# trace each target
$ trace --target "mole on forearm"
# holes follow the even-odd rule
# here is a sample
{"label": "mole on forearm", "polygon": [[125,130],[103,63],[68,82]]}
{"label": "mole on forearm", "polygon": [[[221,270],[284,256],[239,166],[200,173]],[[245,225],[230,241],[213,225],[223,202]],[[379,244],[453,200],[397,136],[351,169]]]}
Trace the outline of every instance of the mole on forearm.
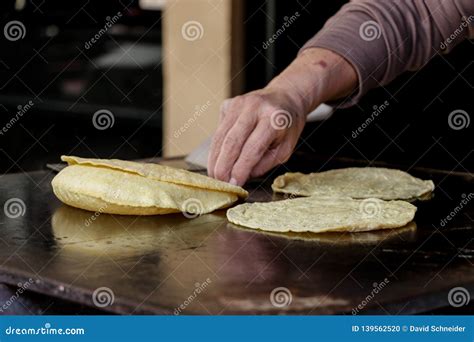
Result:
{"label": "mole on forearm", "polygon": [[328,65],[327,64],[324,60],[322,60],[315,62],[314,65],[318,65],[322,67],[323,69],[327,68]]}

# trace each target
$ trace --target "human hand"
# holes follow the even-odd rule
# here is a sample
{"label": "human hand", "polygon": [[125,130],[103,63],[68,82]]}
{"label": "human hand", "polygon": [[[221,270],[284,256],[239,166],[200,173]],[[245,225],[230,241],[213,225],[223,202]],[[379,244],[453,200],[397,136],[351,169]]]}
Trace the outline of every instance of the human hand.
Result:
{"label": "human hand", "polygon": [[302,113],[298,105],[287,96],[279,90],[266,88],[224,101],[220,111],[220,122],[211,146],[208,164],[208,172],[211,177],[237,185],[243,185],[249,177],[259,177],[275,166],[287,161],[292,153],[305,124],[306,113]]}
{"label": "human hand", "polygon": [[266,88],[227,100],[222,104],[219,125],[211,146],[208,163],[208,172],[211,177],[242,186],[249,177],[259,177],[275,166],[288,160],[295,147],[306,121],[306,115],[323,102],[337,99],[349,95],[357,88],[358,80],[356,72],[352,65],[341,56],[329,50],[318,48],[310,48],[301,52],[298,56],[283,72],[273,79]]}

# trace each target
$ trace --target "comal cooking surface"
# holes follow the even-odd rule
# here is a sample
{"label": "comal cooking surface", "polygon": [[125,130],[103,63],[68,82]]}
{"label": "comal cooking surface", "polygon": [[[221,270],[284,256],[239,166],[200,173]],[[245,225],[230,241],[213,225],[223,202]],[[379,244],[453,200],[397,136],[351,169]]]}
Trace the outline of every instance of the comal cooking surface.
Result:
{"label": "comal cooking surface", "polygon": [[[459,285],[472,292],[474,285],[473,204],[473,189],[472,174],[451,174],[410,170],[413,175],[434,181],[436,185],[435,196],[431,201],[417,203],[416,225],[400,229],[367,233],[280,235],[263,233],[234,226],[226,221],[225,210],[191,219],[181,214],[149,217],[131,217],[96,214],[62,205],[52,193],[50,183],[55,174],[49,170],[22,174],[11,174],[0,177],[0,204],[17,197],[25,203],[25,214],[16,218],[3,215],[0,224],[0,263],[1,281],[15,285],[31,278],[35,281],[28,289],[93,307],[93,294],[96,289],[107,286],[113,293],[114,303],[101,309],[116,313],[207,314],[304,313],[321,314],[350,313],[360,305],[363,313],[397,314],[423,312],[448,305],[448,292]],[[264,201],[281,198],[271,194],[270,185],[276,173],[266,181],[251,183],[248,189],[251,193],[250,201]],[[326,164],[325,169],[355,164]],[[448,215],[453,218],[441,223]]]}

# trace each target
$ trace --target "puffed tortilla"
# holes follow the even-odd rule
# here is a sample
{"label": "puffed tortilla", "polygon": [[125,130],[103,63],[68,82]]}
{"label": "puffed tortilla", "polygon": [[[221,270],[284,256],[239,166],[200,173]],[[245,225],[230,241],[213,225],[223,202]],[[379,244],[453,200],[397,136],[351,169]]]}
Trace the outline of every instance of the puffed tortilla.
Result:
{"label": "puffed tortilla", "polygon": [[102,213],[129,215],[154,215],[181,212],[189,212],[197,215],[209,213],[215,210],[228,207],[239,199],[247,197],[247,192],[242,188],[204,176],[187,171],[155,164],[130,162],[131,161],[96,159],[88,159],[66,156],[61,158],[70,165],[63,169],[52,181],[53,192],[62,202],[74,207]]}
{"label": "puffed tortilla", "polygon": [[434,183],[430,180],[423,180],[416,178],[405,172],[393,169],[369,167],[364,168],[350,168],[338,169],[315,173],[306,174],[300,173],[287,173],[276,178],[272,184],[272,188],[275,192],[284,193],[301,196],[336,196],[349,197],[357,199],[376,198],[387,200],[405,200],[412,201],[418,199],[428,199],[434,189]]}
{"label": "puffed tortilla", "polygon": [[373,198],[358,200],[346,197],[334,197],[313,196],[263,203],[248,203],[236,206],[227,211],[227,217],[230,222],[244,227],[275,232],[311,232],[315,233],[330,232],[360,232],[403,227],[413,220],[417,208],[408,202],[402,201],[385,201]]}
{"label": "puffed tortilla", "polygon": [[68,165],[84,165],[98,167],[103,167],[131,173],[155,180],[174,184],[183,185],[209,190],[214,190],[224,192],[233,193],[242,198],[247,198],[248,192],[240,187],[192,172],[163,165],[148,163],[143,163],[114,159],[102,159],[84,158],[73,156],[61,156],[61,160],[68,163]]}

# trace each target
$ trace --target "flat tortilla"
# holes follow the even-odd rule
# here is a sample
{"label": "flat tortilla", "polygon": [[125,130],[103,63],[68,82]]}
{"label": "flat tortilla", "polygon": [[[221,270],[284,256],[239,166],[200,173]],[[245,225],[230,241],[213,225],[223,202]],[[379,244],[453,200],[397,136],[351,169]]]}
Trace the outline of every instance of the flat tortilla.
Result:
{"label": "flat tortilla", "polygon": [[240,197],[244,198],[248,195],[244,189],[200,175],[186,171],[154,164],[146,164],[116,160],[85,159],[74,157],[61,157],[71,165],[61,171],[52,181],[53,192],[62,202],[74,207],[102,213],[129,215],[152,215],[182,212],[187,212],[195,216],[208,213],[215,210],[228,207]]}
{"label": "flat tortilla", "polygon": [[226,211],[229,222],[249,228],[275,232],[311,232],[315,233],[328,232],[359,232],[403,227],[413,220],[417,208],[408,202],[402,201],[385,201],[373,198],[357,200],[346,197],[332,197],[313,196],[302,198],[290,199],[273,202],[246,204],[239,205]]}
{"label": "flat tortilla", "polygon": [[272,184],[272,188],[275,192],[291,194],[301,196],[336,196],[349,197],[357,199],[376,198],[387,200],[406,200],[411,201],[417,199],[425,199],[429,198],[431,193],[434,189],[434,183],[430,180],[422,180],[414,177],[405,172],[398,170],[383,168],[376,168],[368,167],[366,168],[353,168],[337,169],[323,172],[306,174],[298,173],[287,173],[276,178]]}

